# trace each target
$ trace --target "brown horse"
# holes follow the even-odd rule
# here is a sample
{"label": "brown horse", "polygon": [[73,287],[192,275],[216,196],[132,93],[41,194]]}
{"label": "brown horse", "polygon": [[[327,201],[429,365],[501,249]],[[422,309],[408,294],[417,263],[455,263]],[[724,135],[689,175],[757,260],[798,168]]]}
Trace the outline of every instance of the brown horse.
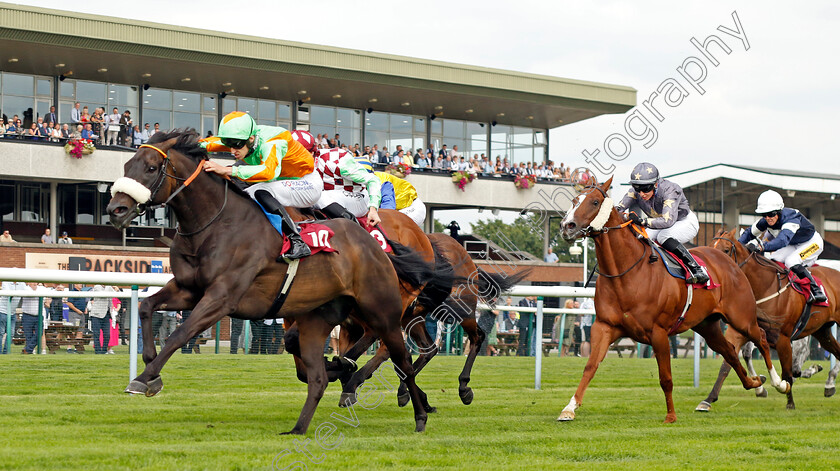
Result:
{"label": "brown horse", "polygon": [[[471,342],[471,347],[459,378],[459,397],[466,406],[472,402],[474,394],[469,385],[471,369],[487,334],[478,327],[476,320],[476,307],[479,299],[490,305],[494,304],[497,297],[503,292],[508,290],[526,276],[527,272],[511,275],[503,273],[491,273],[477,268],[463,246],[450,236],[438,233],[427,235],[434,248],[436,257],[447,260],[454,270],[456,282],[443,303],[421,303],[413,310],[404,314],[402,322],[403,326],[419,352],[418,358],[413,365],[416,375],[438,353],[438,347],[429,336],[425,326],[426,315],[431,314],[432,318],[443,321],[445,325],[461,325]],[[377,368],[387,357],[388,352],[386,346],[380,346],[375,356],[362,367],[344,386],[342,397],[346,400],[355,401],[355,391],[366,379],[370,378]],[[398,390],[398,405],[405,406],[409,399],[407,387],[403,382]],[[342,328],[342,332],[347,331],[348,342],[358,335],[358,330]],[[421,398],[428,413],[436,410],[429,405],[425,395],[421,392]]]}
{"label": "brown horse", "polygon": [[[202,171],[202,165],[208,154],[197,144],[198,134],[193,130],[157,134],[124,165],[124,177],[115,182],[108,210],[113,226],[122,228],[150,205],[168,204],[177,216],[179,227],[170,252],[170,257],[174,278],[160,291],[143,301],[140,308],[143,332],[152,333],[152,311],[192,309],[192,314],[172,335],[158,356],[152,335],[144,336],[144,371],[128,385],[126,392],[153,395],[162,389],[160,371],[170,356],[188,340],[226,316],[250,320],[264,319],[280,288],[288,266],[274,261],[281,248],[282,240],[253,201],[220,178]],[[425,429],[426,413],[421,406],[409,355],[405,348],[399,326],[402,310],[396,269],[401,262],[397,257],[388,257],[370,236],[356,224],[342,219],[324,222],[335,234],[329,243],[338,253],[318,253],[300,260],[297,275],[280,312],[273,316],[295,318],[300,332],[301,357],[308,370],[308,395],[297,423],[289,433],[305,433],[327,384],[322,349],[329,331],[322,327],[326,324],[340,322],[350,313],[370,327],[388,346],[394,363],[408,383],[414,407],[417,432]],[[413,281],[415,288],[425,281],[419,278]],[[418,272],[426,263],[418,261]]]}
{"label": "brown horse", "polygon": [[592,350],[577,390],[558,418],[562,421],[573,420],[588,385],[612,343],[624,335],[636,341],[652,345],[658,365],[660,385],[665,395],[667,412],[665,422],[674,422],[676,418],[672,396],[673,385],[670,366],[669,331],[676,333],[691,329],[701,334],[713,350],[721,354],[734,367],[746,390],[757,387],[763,383],[759,377],[748,377],[733,347],[724,337],[719,324],[720,318],[753,341],[761,351],[774,384],[782,383],[770,360],[769,348],[763,331],[757,324],[755,303],[749,289],[749,282],[733,261],[724,254],[711,248],[699,248],[692,250],[705,261],[712,279],[721,286],[711,290],[700,289],[693,292],[693,301],[683,317],[682,313],[687,303],[690,288],[684,282],[669,275],[661,265],[646,263],[650,247],[636,238],[634,232],[614,208],[607,194],[612,181],[611,177],[604,185],[591,187],[575,199],[561,224],[563,237],[569,241],[583,237],[593,237],[597,259],[602,275],[596,287],[595,304],[596,318],[591,328]]}
{"label": "brown horse", "polygon": [[[788,271],[762,255],[750,252],[737,240],[736,228],[730,231],[719,230],[715,236],[713,246],[730,256],[745,274],[748,279],[759,308],[759,317],[769,325],[765,328],[770,346],[776,349],[782,368],[782,379],[792,384],[794,375],[791,341],[795,326],[806,305],[806,297],[794,291],[788,282]],[[823,281],[825,290],[829,300],[829,307],[812,306],[812,315],[797,339],[812,335],[818,339],[823,347],[840,359],[840,345],[830,332],[831,325],[840,322],[840,272],[830,268],[816,266],[812,268],[812,273]],[[722,384],[729,372],[725,365],[722,365],[718,378],[708,397],[698,405],[695,410],[703,412],[709,411],[712,403],[717,400]],[[746,342],[746,338],[729,328],[725,336],[738,350]],[[791,389],[787,390],[787,409],[796,409]]]}

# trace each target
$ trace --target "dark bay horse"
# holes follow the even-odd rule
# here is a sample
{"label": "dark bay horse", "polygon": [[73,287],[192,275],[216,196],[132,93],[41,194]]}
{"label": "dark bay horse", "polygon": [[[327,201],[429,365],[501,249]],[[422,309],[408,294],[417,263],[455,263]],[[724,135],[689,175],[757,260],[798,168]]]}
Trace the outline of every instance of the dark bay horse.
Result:
{"label": "dark bay horse", "polygon": [[[158,356],[152,335],[144,336],[144,371],[128,385],[127,392],[154,395],[162,389],[160,371],[171,355],[191,338],[226,316],[250,320],[264,319],[281,287],[288,265],[274,261],[281,250],[282,240],[253,201],[220,178],[202,171],[202,165],[208,154],[197,144],[198,136],[194,130],[155,134],[148,146],[142,146],[124,166],[125,176],[115,182],[108,210],[112,224],[117,228],[124,228],[149,205],[168,204],[177,216],[179,227],[169,254],[174,278],[157,293],[143,301],[139,309],[143,331],[152,332],[151,315],[154,310],[192,310],[192,314],[172,335]],[[300,261],[296,277],[281,311],[275,317],[294,318],[299,328],[301,357],[308,371],[308,395],[297,423],[289,433],[305,433],[327,384],[322,348],[329,332],[323,326],[338,323],[351,313],[379,336],[388,347],[394,364],[405,376],[414,406],[416,431],[425,430],[426,414],[421,405],[412,367],[400,331],[402,306],[396,269],[401,262],[398,257],[389,257],[362,228],[346,219],[323,222],[336,233],[329,243],[338,253],[317,253]],[[421,284],[419,279],[414,281],[415,288]],[[409,272],[415,267],[403,267]]]}
{"label": "dark bay horse", "polygon": [[671,277],[661,265],[647,263],[650,247],[636,238],[634,232],[615,209],[607,193],[612,182],[612,177],[601,186],[588,187],[583,194],[577,197],[561,223],[562,235],[568,241],[583,237],[594,238],[598,264],[602,275],[596,287],[595,304],[596,318],[591,328],[592,349],[577,390],[558,418],[562,421],[573,420],[587,387],[612,343],[624,335],[636,341],[652,345],[658,365],[660,385],[665,395],[667,412],[665,422],[674,422],[676,418],[672,396],[673,385],[670,364],[669,331],[677,333],[692,329],[701,334],[713,350],[719,353],[732,365],[747,390],[763,384],[761,378],[748,376],[734,348],[724,337],[719,324],[722,319],[757,345],[762,354],[774,385],[782,383],[772,364],[764,332],[757,324],[755,301],[750,292],[748,280],[734,262],[724,254],[712,248],[699,248],[691,250],[706,262],[712,279],[721,286],[711,290],[695,289],[693,300],[682,321],[678,321],[687,302],[689,292],[684,281]]}
{"label": "dark bay horse", "polygon": [[[446,234],[426,234],[432,244],[437,258],[447,260],[454,270],[456,281],[442,303],[420,303],[415,309],[404,314],[402,322],[403,326],[420,353],[413,365],[417,374],[437,354],[438,348],[426,330],[425,319],[429,313],[434,319],[443,321],[445,325],[461,325],[471,342],[470,350],[459,378],[459,397],[466,406],[472,402],[475,395],[469,386],[471,370],[486,335],[478,326],[476,319],[476,308],[479,298],[489,305],[493,305],[497,297],[527,276],[527,271],[516,274],[494,273],[479,269],[461,244]],[[373,374],[376,369],[387,357],[388,352],[386,346],[380,346],[376,353],[344,387],[342,398],[355,402],[355,390]],[[407,386],[402,382],[398,391],[398,405],[405,406],[409,399]],[[346,342],[351,343],[359,334],[357,329],[342,327],[342,334],[347,336]],[[420,393],[427,412],[433,412],[434,408],[429,405],[425,395]]]}
{"label": "dark bay horse", "polygon": [[[806,304],[806,297],[794,291],[789,284],[787,270],[762,255],[749,252],[737,239],[736,228],[730,231],[720,230],[715,235],[713,246],[730,256],[746,275],[759,308],[759,318],[764,321],[769,343],[777,352],[782,368],[782,379],[792,384],[794,376],[791,338],[796,324]],[[822,280],[829,300],[829,307],[813,306],[811,316],[798,338],[814,335],[825,349],[840,360],[840,345],[829,330],[833,324],[840,322],[840,272],[827,267],[815,266],[811,270],[814,275]],[[718,378],[708,397],[697,406],[696,410],[703,412],[710,410],[711,404],[717,400],[722,384],[729,372],[726,365],[722,365]],[[748,340],[730,328],[725,336],[738,350]],[[787,409],[796,409],[791,388],[787,392]]]}

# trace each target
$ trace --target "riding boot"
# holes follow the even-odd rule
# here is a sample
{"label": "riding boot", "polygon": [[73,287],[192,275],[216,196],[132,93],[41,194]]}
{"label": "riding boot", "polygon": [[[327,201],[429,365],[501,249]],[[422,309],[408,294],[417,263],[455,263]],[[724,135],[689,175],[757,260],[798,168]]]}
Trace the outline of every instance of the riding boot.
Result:
{"label": "riding boot", "polygon": [[816,303],[825,303],[828,299],[809,271],[803,264],[797,264],[789,268],[800,278],[803,279],[808,279],[810,283],[810,295],[807,302],[811,304]]}
{"label": "riding boot", "polygon": [[311,250],[303,240],[296,225],[284,208],[267,190],[257,190],[255,193],[255,198],[263,207],[267,211],[280,216],[282,219],[282,226],[284,233],[289,239],[291,246],[287,253],[278,257],[276,261],[280,262],[284,259],[299,259],[311,255]]}
{"label": "riding boot", "polygon": [[693,257],[685,247],[680,242],[673,238],[668,238],[661,246],[678,257],[689,270],[689,277],[687,281],[692,284],[704,284],[709,282],[709,277],[697,263]]}
{"label": "riding boot", "polygon": [[345,218],[355,222],[357,218],[339,203],[332,203],[321,209],[321,212],[325,214],[329,219]]}

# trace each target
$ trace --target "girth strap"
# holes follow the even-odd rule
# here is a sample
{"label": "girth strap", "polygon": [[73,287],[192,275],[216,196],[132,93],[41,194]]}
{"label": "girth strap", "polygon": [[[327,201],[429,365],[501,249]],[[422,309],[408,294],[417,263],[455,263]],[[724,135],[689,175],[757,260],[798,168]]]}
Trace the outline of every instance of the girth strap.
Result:
{"label": "girth strap", "polygon": [[283,281],[283,286],[267,312],[265,318],[272,318],[279,312],[287,297],[291,286],[296,274],[300,259],[295,259],[290,261],[289,260],[289,265]]}

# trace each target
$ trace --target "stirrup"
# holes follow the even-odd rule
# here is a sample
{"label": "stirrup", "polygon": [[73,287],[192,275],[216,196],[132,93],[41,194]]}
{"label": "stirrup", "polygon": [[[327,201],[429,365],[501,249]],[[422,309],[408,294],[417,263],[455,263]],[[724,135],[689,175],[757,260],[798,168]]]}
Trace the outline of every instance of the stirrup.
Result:
{"label": "stirrup", "polygon": [[289,237],[291,248],[285,253],[280,255],[277,259],[278,262],[303,258],[307,256],[311,255],[311,251],[307,244],[302,239],[299,235],[293,236]]}
{"label": "stirrup", "polygon": [[705,284],[709,282],[710,278],[701,267],[698,266],[698,269],[695,271],[689,268],[689,277],[687,281],[692,284]]}

